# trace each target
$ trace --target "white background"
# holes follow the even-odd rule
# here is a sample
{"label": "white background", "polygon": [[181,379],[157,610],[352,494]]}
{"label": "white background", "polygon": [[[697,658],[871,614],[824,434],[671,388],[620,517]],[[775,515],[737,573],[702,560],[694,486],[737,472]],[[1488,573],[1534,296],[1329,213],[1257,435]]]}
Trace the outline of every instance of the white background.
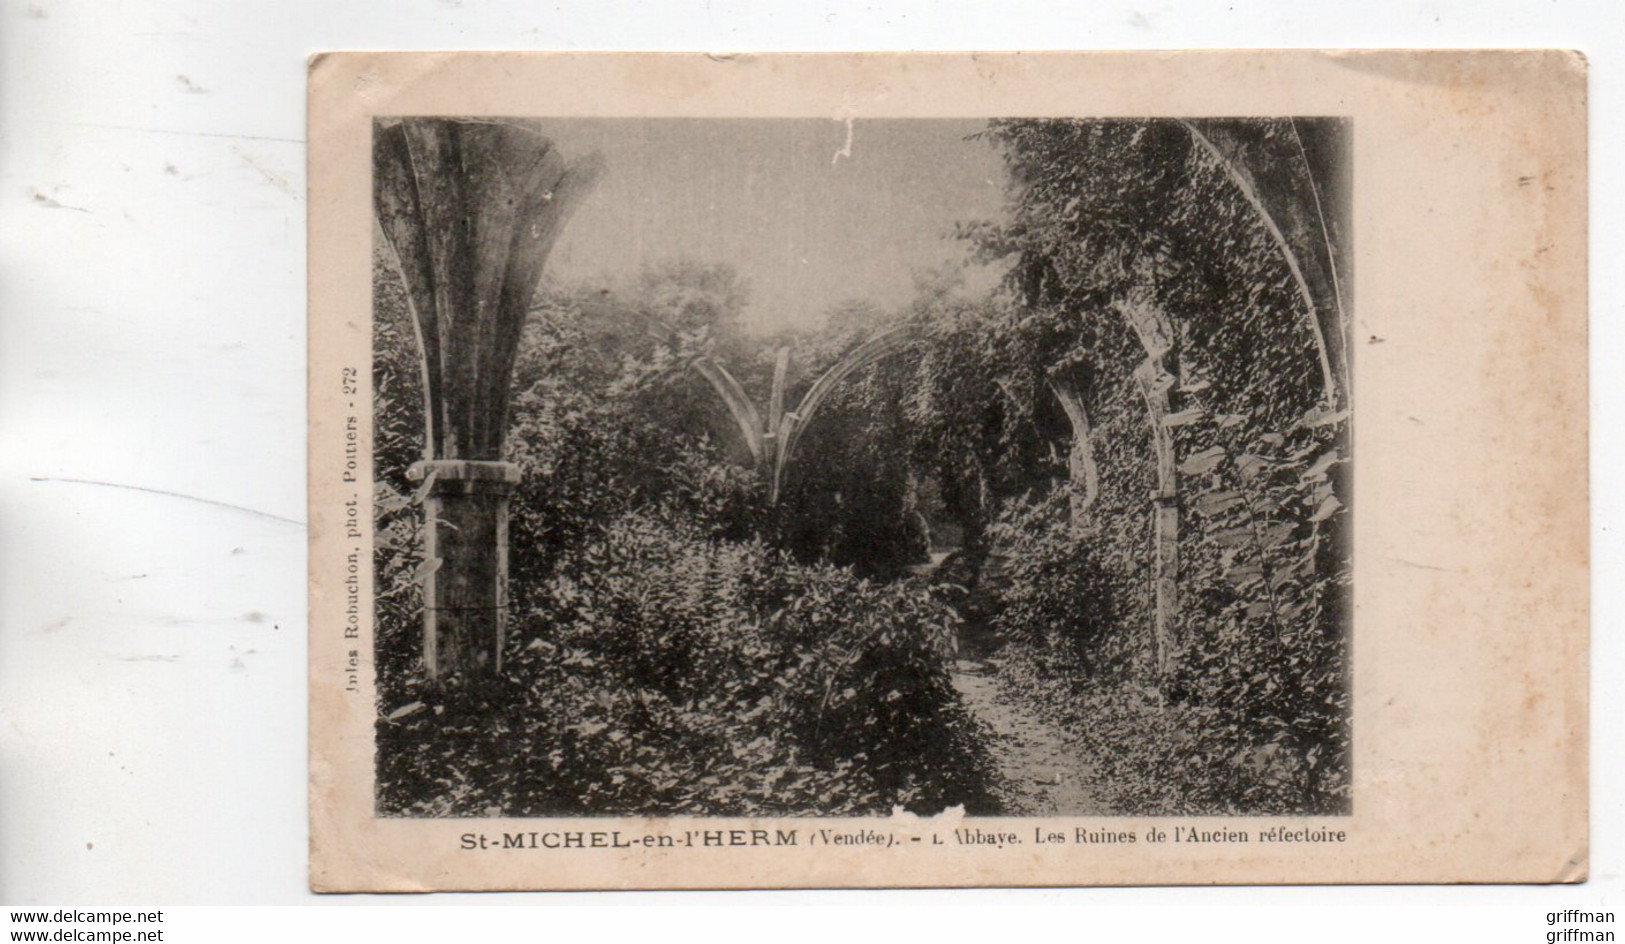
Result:
{"label": "white background", "polygon": [[[379,904],[374,897],[315,898],[306,891],[304,480],[304,60],[325,49],[1014,49],[1341,46],[1576,47],[1591,56],[1594,508],[1593,871],[1589,885],[1561,888],[1182,889],[689,895],[449,896],[397,899],[382,925],[401,941],[463,916],[404,914],[409,904],[839,904],[927,906],[873,918],[888,927],[1001,933],[1024,925],[1036,905],[1091,905],[1051,920],[1055,935],[1365,940],[1376,934],[1544,941],[1545,911],[1625,909],[1620,612],[1620,378],[1622,210],[1625,12],[1608,0],[1504,2],[1082,2],[822,2],[540,3],[425,0],[398,3],[4,0],[0,4],[0,904]],[[765,915],[754,927],[761,936],[845,935],[872,920],[866,913],[819,911],[814,920]],[[248,940],[295,918],[210,918],[192,911],[195,929],[238,927]],[[501,908],[479,919],[491,928],[545,930],[552,919],[504,917]],[[331,913],[317,927],[364,938],[369,927]]]}

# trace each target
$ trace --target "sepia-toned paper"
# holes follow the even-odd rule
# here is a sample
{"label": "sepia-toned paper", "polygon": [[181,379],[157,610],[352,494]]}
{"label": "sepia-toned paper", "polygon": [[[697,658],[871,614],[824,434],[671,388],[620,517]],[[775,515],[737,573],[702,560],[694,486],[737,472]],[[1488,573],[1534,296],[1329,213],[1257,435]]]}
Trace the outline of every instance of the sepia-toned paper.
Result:
{"label": "sepia-toned paper", "polygon": [[[309,86],[310,275],[311,885],[319,891],[1584,881],[1587,868],[1588,587],[1585,62],[1576,54],[1548,51],[741,55],[330,53],[312,59]],[[377,118],[445,115],[531,118],[794,118],[827,120],[862,149],[865,119],[1334,117],[1351,128],[1353,473],[1352,810],[1347,816],[1234,818],[1122,817],[995,818],[901,814],[858,820],[400,818],[375,813],[371,542],[371,301],[374,243],[372,139]],[[1260,834],[1282,828],[1342,836],[1336,841],[1265,842]],[[1171,842],[1176,828],[1247,834],[1242,841]],[[824,844],[818,831],[879,837],[870,844]],[[1076,841],[1100,830],[1136,836],[1133,842]],[[964,844],[961,829],[1014,840]]]}

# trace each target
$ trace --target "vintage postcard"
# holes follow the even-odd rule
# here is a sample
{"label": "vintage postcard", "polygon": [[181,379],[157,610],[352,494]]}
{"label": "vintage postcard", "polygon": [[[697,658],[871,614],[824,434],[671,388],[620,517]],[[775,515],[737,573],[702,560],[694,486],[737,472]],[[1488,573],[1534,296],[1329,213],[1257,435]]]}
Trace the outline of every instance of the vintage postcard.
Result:
{"label": "vintage postcard", "polygon": [[317,891],[1583,881],[1587,868],[1588,585],[1585,63],[1561,51],[1292,52],[968,55],[321,54],[310,65],[311,884]]}

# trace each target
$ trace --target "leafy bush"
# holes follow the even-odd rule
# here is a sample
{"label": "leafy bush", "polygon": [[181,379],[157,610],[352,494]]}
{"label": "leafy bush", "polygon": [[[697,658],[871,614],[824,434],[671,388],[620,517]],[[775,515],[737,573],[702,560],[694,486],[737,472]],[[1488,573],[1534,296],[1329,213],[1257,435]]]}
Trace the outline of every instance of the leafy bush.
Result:
{"label": "leafy bush", "polygon": [[1201,680],[1201,692],[1180,702],[1170,701],[1154,686],[1117,677],[1080,674],[1053,653],[1020,643],[1002,650],[999,682],[1010,696],[1034,705],[1075,732],[1098,764],[1097,787],[1106,806],[1143,815],[1333,815],[1350,811],[1346,688],[1334,668],[1341,663],[1331,646],[1295,639],[1287,656],[1265,653],[1222,630],[1203,641],[1180,670],[1184,680]]}
{"label": "leafy bush", "polygon": [[500,680],[490,686],[433,690],[412,679],[382,694],[379,727],[381,812],[418,815],[490,815],[655,814],[728,815],[884,813],[896,805],[928,813],[956,803],[985,811],[990,773],[977,730],[952,689],[947,662],[958,616],[929,592],[858,581],[841,568],[797,565],[761,544],[711,541],[699,530],[633,514],[618,520],[581,549],[581,566],[561,567],[513,640]]}
{"label": "leafy bush", "polygon": [[1039,502],[1013,504],[991,530],[992,543],[998,550],[995,586],[988,595],[992,602],[994,627],[1003,637],[1046,650],[1063,650],[1066,658],[1082,667],[1094,663],[1115,625],[1114,598],[1116,581],[1104,568],[1092,543],[1075,538],[1066,519],[1068,497],[1059,490]]}

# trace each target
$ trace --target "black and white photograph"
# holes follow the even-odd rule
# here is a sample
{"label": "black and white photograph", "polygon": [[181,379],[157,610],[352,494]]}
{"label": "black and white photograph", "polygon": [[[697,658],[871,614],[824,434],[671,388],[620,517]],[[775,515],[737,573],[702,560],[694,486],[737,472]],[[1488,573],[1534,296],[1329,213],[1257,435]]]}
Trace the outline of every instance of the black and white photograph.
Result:
{"label": "black and white photograph", "polygon": [[1358,123],[1332,114],[1235,118],[974,118],[382,117],[372,121],[371,538],[376,816],[386,818],[931,816],[956,808],[971,817],[1345,816],[1358,807],[1351,752],[1352,438],[1359,392],[1351,387],[1351,145]]}

